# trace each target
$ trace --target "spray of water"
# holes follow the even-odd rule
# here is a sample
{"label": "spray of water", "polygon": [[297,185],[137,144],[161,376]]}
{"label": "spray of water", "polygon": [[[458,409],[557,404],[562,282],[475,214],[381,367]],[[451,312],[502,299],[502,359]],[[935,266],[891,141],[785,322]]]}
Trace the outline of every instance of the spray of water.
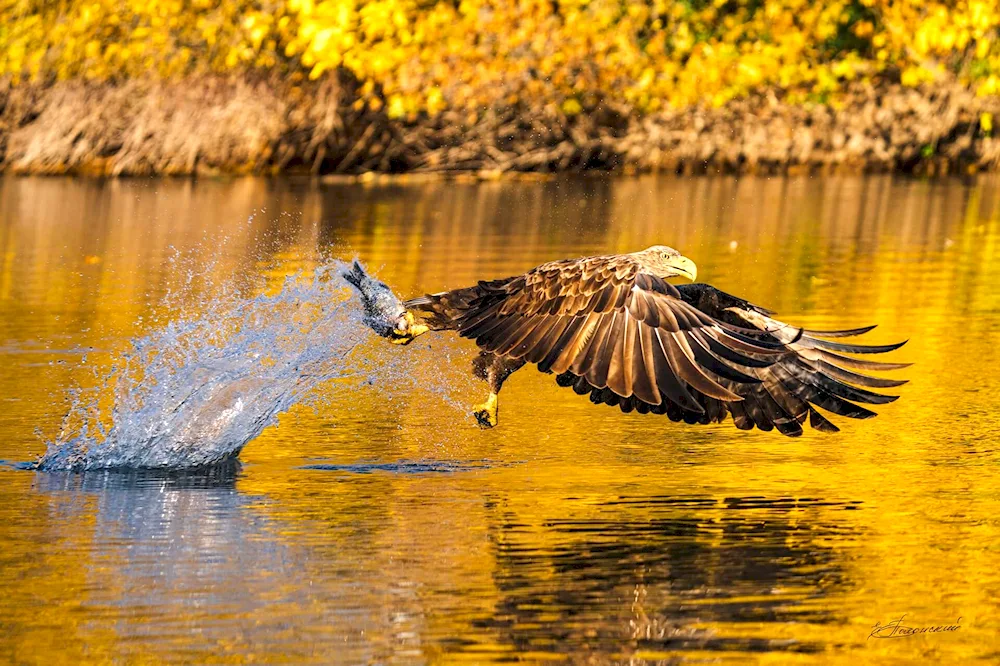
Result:
{"label": "spray of water", "polygon": [[58,438],[50,442],[37,467],[42,470],[81,470],[123,468],[188,469],[214,465],[235,459],[246,444],[293,405],[304,400],[319,385],[359,370],[345,362],[361,339],[371,335],[360,323],[360,312],[339,272],[343,264],[336,260],[307,273],[287,277],[279,292],[246,297],[234,290],[214,297],[205,313],[179,318],[134,341],[91,391],[76,391]]}

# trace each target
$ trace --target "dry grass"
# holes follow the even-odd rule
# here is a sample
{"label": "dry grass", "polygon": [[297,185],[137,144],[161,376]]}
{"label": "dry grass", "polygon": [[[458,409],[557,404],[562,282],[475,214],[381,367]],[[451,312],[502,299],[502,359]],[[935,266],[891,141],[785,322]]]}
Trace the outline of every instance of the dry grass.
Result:
{"label": "dry grass", "polygon": [[19,87],[8,91],[4,114],[3,168],[14,172],[51,174],[78,172],[112,175],[187,174],[216,171],[251,172],[268,163],[271,145],[286,131],[287,105],[269,85],[249,83],[241,79],[201,78],[180,83],[158,83],[130,81],[117,85],[106,84],[60,83],[44,89]]}
{"label": "dry grass", "polygon": [[977,96],[959,84],[939,84],[916,90],[889,83],[850,89],[842,106],[785,104],[773,93],[733,101],[720,108],[694,108],[641,117],[619,108],[601,107],[594,113],[570,118],[555,110],[508,109],[471,116],[449,112],[413,123],[391,120],[383,113],[355,110],[356,85],[345,77],[331,77],[302,91],[278,81],[252,81],[242,78],[202,77],[179,82],[127,81],[119,84],[67,82],[44,87],[0,85],[0,167],[14,173],[121,175],[308,172],[316,174],[355,174],[367,172],[471,172],[489,176],[511,171],[664,170],[682,173],[853,170],[949,173],[995,168],[1000,162],[1000,146],[982,121],[1000,115],[1000,99]]}

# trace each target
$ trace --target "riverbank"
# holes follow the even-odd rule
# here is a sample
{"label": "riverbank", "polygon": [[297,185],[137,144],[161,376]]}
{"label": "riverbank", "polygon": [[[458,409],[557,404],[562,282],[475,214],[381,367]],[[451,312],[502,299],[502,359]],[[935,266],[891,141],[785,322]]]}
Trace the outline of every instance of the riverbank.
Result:
{"label": "riverbank", "polygon": [[598,170],[622,172],[757,173],[894,172],[937,175],[996,169],[1000,163],[1000,144],[994,136],[993,120],[1000,117],[1000,97],[978,95],[960,83],[928,83],[914,89],[889,80],[849,86],[833,103],[788,103],[779,90],[768,90],[722,104],[640,114],[624,106],[601,104],[589,112],[570,115],[553,105],[542,109],[515,106],[478,113],[444,111],[434,116],[394,119],[359,102],[358,86],[343,76],[295,86],[274,79],[209,75],[173,82],[131,79],[119,83],[71,81],[42,86],[0,84],[0,169],[7,173],[118,176],[308,173],[319,175],[355,175],[373,173],[470,174],[489,179],[507,172],[556,172]]}

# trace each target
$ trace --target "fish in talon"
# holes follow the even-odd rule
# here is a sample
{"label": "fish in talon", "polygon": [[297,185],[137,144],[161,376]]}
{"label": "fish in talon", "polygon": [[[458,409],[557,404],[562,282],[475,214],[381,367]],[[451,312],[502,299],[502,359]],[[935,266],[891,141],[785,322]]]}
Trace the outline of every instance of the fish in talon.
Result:
{"label": "fish in talon", "polygon": [[408,344],[419,335],[427,331],[427,326],[415,323],[413,315],[407,311],[399,299],[386,284],[369,275],[356,259],[351,267],[342,271],[341,276],[356,288],[361,298],[364,310],[363,322],[379,336],[387,338],[395,344]]}

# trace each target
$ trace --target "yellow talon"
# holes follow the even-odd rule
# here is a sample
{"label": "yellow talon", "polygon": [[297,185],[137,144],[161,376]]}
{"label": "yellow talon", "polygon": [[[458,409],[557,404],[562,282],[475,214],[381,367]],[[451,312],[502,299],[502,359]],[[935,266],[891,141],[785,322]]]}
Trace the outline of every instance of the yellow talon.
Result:
{"label": "yellow talon", "polygon": [[498,397],[496,393],[491,392],[485,403],[482,403],[474,406],[473,413],[480,427],[485,428],[490,428],[495,427],[498,423]]}
{"label": "yellow talon", "polygon": [[406,345],[413,341],[418,336],[430,330],[428,326],[423,324],[416,324],[414,316],[410,312],[406,312],[404,316],[405,328],[397,328],[393,333],[393,337],[389,339],[393,344]]}

